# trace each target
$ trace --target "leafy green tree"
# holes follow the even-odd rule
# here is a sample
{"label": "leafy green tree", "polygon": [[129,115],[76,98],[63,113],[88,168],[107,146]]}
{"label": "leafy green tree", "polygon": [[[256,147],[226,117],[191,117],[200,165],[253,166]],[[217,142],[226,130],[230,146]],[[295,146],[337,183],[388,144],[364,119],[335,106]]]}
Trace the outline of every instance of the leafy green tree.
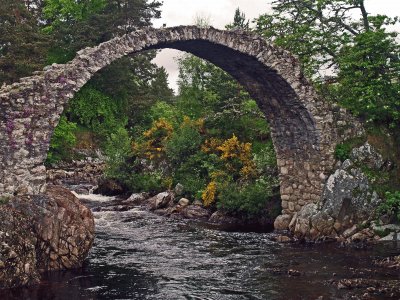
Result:
{"label": "leafy green tree", "polygon": [[273,4],[273,9],[271,13],[264,14],[257,19],[257,30],[267,39],[299,56],[308,77],[321,80],[327,70],[334,70],[338,68],[338,58],[343,47],[352,44],[355,38],[360,34],[369,31],[379,29],[383,25],[396,23],[398,18],[392,19],[382,15],[374,16],[368,13],[364,0],[321,0],[317,1],[311,0],[302,1],[294,0],[275,0]]}
{"label": "leafy green tree", "polygon": [[179,59],[179,78],[178,83],[179,91],[179,95],[176,101],[179,108],[184,114],[194,118],[199,118],[206,115],[206,122],[213,132],[218,136],[226,139],[235,134],[241,139],[246,140],[256,141],[260,138],[267,141],[269,137],[269,127],[264,115],[260,111],[256,103],[248,94],[239,83],[228,74],[221,69],[206,61],[191,55],[186,55]]}
{"label": "leafy green tree", "polygon": [[95,0],[80,1],[70,0],[47,0],[43,8],[45,27],[45,31],[51,33],[55,40],[50,57],[49,63],[64,63],[72,59],[77,51],[88,46],[93,46],[117,36],[131,31],[139,27],[151,25],[151,18],[160,18],[160,13],[159,8],[162,4],[158,1],[140,0],[123,0],[117,1]]}
{"label": "leafy green tree", "polygon": [[79,91],[66,112],[70,119],[91,130],[99,137],[107,138],[111,133],[115,132],[120,128],[126,126],[127,119],[122,112],[122,108],[118,106],[118,103],[103,93],[88,85],[87,85]]}
{"label": "leafy green tree", "polygon": [[59,123],[54,132],[51,141],[50,145],[50,149],[47,158],[46,163],[49,164],[55,163],[61,160],[68,160],[72,158],[71,153],[72,148],[74,147],[76,142],[75,131],[77,127],[76,123],[69,122],[65,116],[61,116]]}
{"label": "leafy green tree", "polygon": [[354,41],[354,44],[344,47],[338,59],[339,70],[338,75],[338,84],[333,86],[332,89],[342,105],[348,108],[354,113],[362,117],[369,122],[377,122],[385,124],[395,128],[400,124],[400,47],[392,37],[386,33],[384,29],[380,29],[373,31],[368,31],[357,36]]}
{"label": "leafy green tree", "polygon": [[41,32],[37,20],[34,16],[27,8],[22,0],[4,0],[0,2],[0,86],[5,83],[13,83],[21,77],[30,75],[33,71],[41,69],[45,65],[46,51],[48,44],[48,40]]}
{"label": "leafy green tree", "polygon": [[307,76],[315,81],[326,97],[338,102],[356,114],[371,122],[394,126],[399,123],[399,46],[395,39],[397,33],[385,31],[385,26],[394,24],[398,22],[398,18],[392,18],[382,15],[371,15],[368,11],[364,0],[322,0],[316,1],[278,0],[273,2],[273,12],[258,17],[257,24],[257,30],[267,39],[289,50],[298,56]]}

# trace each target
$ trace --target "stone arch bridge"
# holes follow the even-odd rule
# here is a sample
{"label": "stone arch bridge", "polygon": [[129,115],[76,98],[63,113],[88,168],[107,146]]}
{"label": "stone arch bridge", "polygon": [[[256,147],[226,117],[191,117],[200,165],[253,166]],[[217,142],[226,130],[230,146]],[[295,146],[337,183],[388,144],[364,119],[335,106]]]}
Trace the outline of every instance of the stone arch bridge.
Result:
{"label": "stone arch bridge", "polygon": [[193,26],[160,29],[146,28],[118,37],[94,47],[81,50],[73,60],[66,64],[49,66],[30,77],[24,78],[17,83],[3,87],[0,91],[0,195],[11,194],[37,194],[43,192],[46,186],[46,170],[43,164],[47,154],[51,137],[66,104],[74,95],[96,72],[123,56],[151,49],[172,48],[188,52],[212,62],[236,78],[256,101],[270,123],[280,176],[282,205],[284,214],[292,214],[308,203],[320,200],[325,179],[335,164],[333,154],[336,144],[343,139],[354,134],[354,125],[342,121],[349,118],[345,112],[331,106],[319,98],[312,87],[303,76],[298,60],[286,51],[269,44],[258,35],[242,31],[225,31],[212,28],[200,28]]}

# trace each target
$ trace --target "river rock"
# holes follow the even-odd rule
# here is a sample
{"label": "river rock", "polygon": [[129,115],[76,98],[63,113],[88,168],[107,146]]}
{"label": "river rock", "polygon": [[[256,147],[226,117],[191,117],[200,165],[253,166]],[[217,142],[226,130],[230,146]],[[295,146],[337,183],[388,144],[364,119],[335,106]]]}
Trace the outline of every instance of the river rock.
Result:
{"label": "river rock", "polygon": [[368,179],[359,168],[351,168],[349,169],[345,169],[341,168],[335,171],[335,173],[329,177],[324,189],[322,199],[320,206],[322,211],[336,220],[342,222],[345,216],[349,216],[353,221],[355,223],[370,219],[381,201],[376,192],[372,191],[371,190]]}
{"label": "river rock", "polygon": [[228,225],[237,225],[241,223],[243,221],[235,217],[227,215],[227,214],[221,211],[215,211],[211,216],[208,221],[211,223],[217,224]]}
{"label": "river rock", "polygon": [[274,224],[274,228],[277,230],[287,230],[289,227],[291,221],[293,217],[292,215],[284,214],[285,215],[280,215],[275,219]]}
{"label": "river rock", "polygon": [[0,236],[0,259],[4,264],[6,268],[0,268],[0,287],[13,287],[37,283],[39,279],[39,273],[52,270],[80,268],[91,247],[94,237],[94,222],[92,212],[80,203],[74,195],[63,187],[49,186],[46,194],[31,196],[23,196],[12,199],[8,205],[0,207],[1,225],[3,232]]}
{"label": "river rock", "polygon": [[181,198],[178,202],[178,205],[176,205],[180,208],[183,208],[189,205],[190,203],[190,201],[189,200],[185,198]]}
{"label": "river rock", "polygon": [[195,205],[189,205],[182,210],[181,213],[185,218],[194,219],[209,219],[210,215],[210,211],[202,207]]}
{"label": "river rock", "polygon": [[47,183],[55,185],[63,185],[68,186],[69,189],[81,194],[82,193],[75,188],[85,184],[92,186],[97,186],[104,173],[105,165],[105,157],[98,151],[94,154],[92,150],[91,153],[80,153],[85,156],[90,155],[94,155],[95,157],[89,156],[81,160],[74,160],[66,162],[59,162],[46,169]]}
{"label": "river rock", "polygon": [[383,242],[386,241],[393,241],[397,240],[397,234],[393,232],[390,233],[384,237],[383,237],[379,240]]}
{"label": "river rock", "polygon": [[165,208],[169,207],[173,205],[174,196],[173,192],[169,191],[168,191],[157,194],[156,196],[155,196],[147,200],[149,207],[152,210],[156,210]]}
{"label": "river rock", "polygon": [[101,179],[98,184],[97,190],[96,188],[93,193],[109,196],[114,196],[118,195],[123,194],[125,190],[124,189],[118,182],[112,179]]}
{"label": "river rock", "polygon": [[294,222],[294,235],[298,238],[309,238],[311,233],[310,234],[311,227],[312,229],[311,217],[317,214],[318,210],[316,204],[311,204],[306,205],[298,212],[297,217]]}
{"label": "river rock", "polygon": [[127,205],[140,205],[144,203],[149,197],[148,193],[143,192],[141,193],[133,193],[128,199],[124,200],[121,201],[122,204]]}

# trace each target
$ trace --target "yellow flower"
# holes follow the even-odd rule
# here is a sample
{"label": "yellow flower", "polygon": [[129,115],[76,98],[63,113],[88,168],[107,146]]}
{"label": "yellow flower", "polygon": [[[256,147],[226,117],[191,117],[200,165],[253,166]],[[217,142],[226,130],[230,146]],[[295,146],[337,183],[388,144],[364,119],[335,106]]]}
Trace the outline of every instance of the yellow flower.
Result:
{"label": "yellow flower", "polygon": [[217,186],[215,181],[211,181],[207,186],[205,190],[203,191],[202,196],[203,204],[206,206],[208,206],[215,202],[215,198],[217,189]]}

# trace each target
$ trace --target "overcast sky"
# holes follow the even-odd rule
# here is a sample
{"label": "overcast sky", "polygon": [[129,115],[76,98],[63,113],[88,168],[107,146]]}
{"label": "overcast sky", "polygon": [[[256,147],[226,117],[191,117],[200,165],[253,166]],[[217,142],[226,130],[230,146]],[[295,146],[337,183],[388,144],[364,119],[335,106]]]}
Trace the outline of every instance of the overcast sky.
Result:
{"label": "overcast sky", "polygon": [[[162,27],[164,23],[168,27],[180,25],[194,25],[194,20],[198,17],[203,17],[208,19],[211,26],[223,29],[225,25],[232,22],[235,11],[238,6],[245,14],[247,18],[251,20],[270,10],[272,0],[164,0],[163,2],[161,19],[154,20],[154,27]],[[163,49],[154,60],[157,65],[165,67],[169,74],[169,80],[170,86],[176,90],[176,83],[178,75],[178,70],[176,62],[174,58],[180,55],[180,51],[169,49]],[[366,0],[366,7],[369,12],[375,14],[385,14],[391,16],[400,15],[400,0]]]}

